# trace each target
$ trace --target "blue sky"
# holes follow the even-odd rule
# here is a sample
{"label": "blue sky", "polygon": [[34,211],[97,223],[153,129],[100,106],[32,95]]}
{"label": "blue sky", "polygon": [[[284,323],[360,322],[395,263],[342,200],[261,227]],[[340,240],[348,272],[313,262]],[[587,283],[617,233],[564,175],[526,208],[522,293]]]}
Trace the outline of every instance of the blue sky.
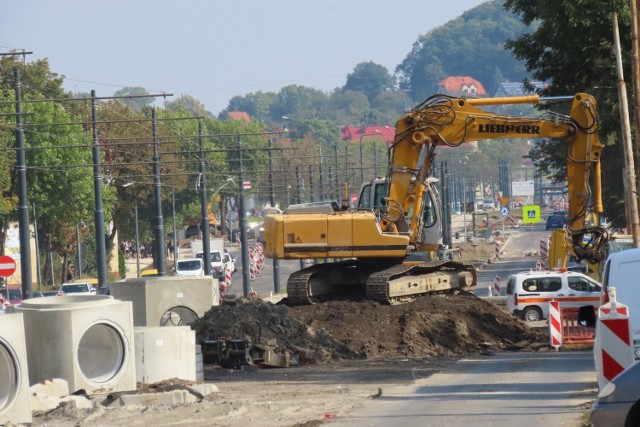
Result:
{"label": "blue sky", "polygon": [[154,0],[0,0],[0,53],[19,48],[34,52],[27,60],[48,58],[52,71],[66,76],[65,89],[86,92],[95,89],[98,96],[108,96],[125,86],[141,86],[153,93],[189,94],[198,99],[215,115],[224,109],[231,97],[257,91],[278,91],[281,87],[292,84],[304,85],[328,92],[345,84],[346,77],[359,62],[371,61],[386,66],[391,73],[407,55],[420,34],[424,34],[485,1],[481,0],[415,1],[395,2],[380,0],[230,0],[184,0],[180,1]]}

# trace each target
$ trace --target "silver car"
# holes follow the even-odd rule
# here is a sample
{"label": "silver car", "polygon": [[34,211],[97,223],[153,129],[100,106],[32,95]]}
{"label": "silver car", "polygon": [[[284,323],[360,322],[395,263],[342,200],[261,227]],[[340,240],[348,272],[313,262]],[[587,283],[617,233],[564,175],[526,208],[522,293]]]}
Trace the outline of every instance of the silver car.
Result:
{"label": "silver car", "polygon": [[617,427],[636,426],[640,425],[640,377],[640,363],[636,363],[616,377],[600,391],[596,400],[591,408],[590,419],[591,425],[595,427]]}

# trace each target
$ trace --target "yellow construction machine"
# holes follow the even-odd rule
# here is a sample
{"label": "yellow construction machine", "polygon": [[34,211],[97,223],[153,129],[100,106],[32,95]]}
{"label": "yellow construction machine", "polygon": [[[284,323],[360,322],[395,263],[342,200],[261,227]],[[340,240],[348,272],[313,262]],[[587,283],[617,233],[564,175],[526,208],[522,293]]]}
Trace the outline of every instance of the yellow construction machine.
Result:
{"label": "yellow construction machine", "polygon": [[[335,202],[318,202],[291,206],[283,213],[267,215],[264,222],[266,257],[281,259],[339,259],[335,261],[315,264],[290,275],[287,287],[289,301],[297,304],[314,303],[329,294],[346,294],[350,288],[365,293],[367,298],[387,303],[403,302],[422,294],[467,289],[476,284],[476,271],[471,265],[445,260],[433,260],[421,255],[438,249],[441,244],[442,213],[433,178],[428,177],[434,161],[437,148],[443,146],[455,147],[480,140],[519,138],[561,138],[566,143],[569,219],[565,239],[577,257],[593,262],[601,262],[608,234],[597,222],[598,214],[602,213],[599,158],[602,147],[598,137],[598,119],[595,99],[587,94],[580,93],[566,99],[573,100],[569,115],[546,113],[537,118],[516,117],[485,111],[480,107],[513,104],[536,104],[546,99],[536,95],[505,98],[456,98],[443,95],[432,96],[398,119],[394,141],[390,146],[390,162],[383,197],[360,204],[360,208],[346,209]],[[375,190],[372,197],[361,193],[361,197],[377,198]],[[588,214],[591,222],[584,221]]]}

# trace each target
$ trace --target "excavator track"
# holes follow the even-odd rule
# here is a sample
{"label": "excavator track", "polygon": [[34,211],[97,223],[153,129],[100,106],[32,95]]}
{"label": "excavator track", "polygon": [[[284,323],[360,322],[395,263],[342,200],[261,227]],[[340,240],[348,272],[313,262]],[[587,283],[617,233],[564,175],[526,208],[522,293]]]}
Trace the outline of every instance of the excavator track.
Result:
{"label": "excavator track", "polygon": [[335,299],[336,295],[346,294],[354,291],[366,296],[366,298],[388,304],[402,303],[424,294],[445,293],[468,289],[476,284],[476,271],[472,265],[449,261],[406,262],[401,264],[382,260],[374,263],[354,260],[315,265],[291,274],[287,284],[288,302],[295,305],[312,304],[328,298]]}
{"label": "excavator track", "polygon": [[371,274],[366,284],[366,298],[388,304],[396,304],[406,302],[421,295],[437,293],[447,293],[466,290],[473,286],[477,283],[477,274],[473,265],[449,261],[430,261],[418,263],[403,263]]}

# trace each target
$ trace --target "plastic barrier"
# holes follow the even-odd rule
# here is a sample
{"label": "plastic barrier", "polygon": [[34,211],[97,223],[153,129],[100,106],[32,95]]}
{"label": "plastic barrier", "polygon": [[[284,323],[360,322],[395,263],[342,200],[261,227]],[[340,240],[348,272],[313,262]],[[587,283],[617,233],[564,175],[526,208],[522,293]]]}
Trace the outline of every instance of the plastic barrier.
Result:
{"label": "plastic barrier", "polygon": [[559,303],[558,301],[550,301],[549,304],[548,316],[548,320],[550,336],[550,344],[554,347],[557,352],[562,345],[562,336],[561,321]]}
{"label": "plastic barrier", "polygon": [[560,307],[560,311],[562,339],[563,344],[594,344],[594,328],[580,325],[578,321],[578,316],[579,308],[575,307],[568,307],[566,308]]}
{"label": "plastic barrier", "polygon": [[629,310],[627,306],[616,301],[615,287],[609,287],[609,294],[610,301],[599,308],[596,326],[596,338],[594,346],[595,365],[598,384],[600,390],[614,378],[627,368],[635,363],[634,352],[629,319]]}
{"label": "plastic barrier", "polygon": [[548,268],[547,262],[548,258],[548,253],[547,240],[545,239],[541,239],[540,242],[540,262],[542,269],[544,269]]}
{"label": "plastic barrier", "polygon": [[500,258],[500,244],[496,242],[495,247],[495,258],[498,259]]}
{"label": "plastic barrier", "polygon": [[497,296],[501,296],[501,289],[500,278],[499,276],[495,276],[494,283],[494,295]]}

